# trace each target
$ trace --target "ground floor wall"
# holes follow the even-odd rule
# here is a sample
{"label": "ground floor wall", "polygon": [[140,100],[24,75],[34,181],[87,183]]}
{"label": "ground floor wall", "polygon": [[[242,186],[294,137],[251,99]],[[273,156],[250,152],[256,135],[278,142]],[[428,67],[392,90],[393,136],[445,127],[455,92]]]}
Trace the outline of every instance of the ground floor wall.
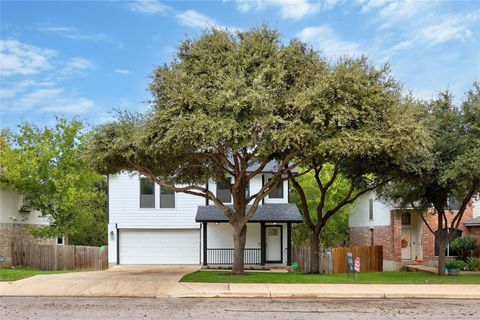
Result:
{"label": "ground floor wall", "polygon": [[[406,263],[408,263],[417,258],[423,259],[425,263],[435,266],[439,258],[435,254],[435,238],[428,225],[434,230],[438,228],[437,215],[429,214],[424,215],[425,221],[417,214],[411,212],[410,226],[402,223],[402,215],[409,210],[391,210],[391,224],[383,226],[361,227],[350,227],[350,246],[359,246],[382,245],[384,257],[384,270],[396,270],[402,267]],[[477,242],[480,246],[480,227],[465,227],[464,222],[472,218],[472,206],[468,206],[459,224],[459,229],[463,231],[463,235],[471,236],[477,239]],[[451,212],[446,214],[449,222],[455,217],[456,212]],[[407,240],[408,244],[406,248],[402,244],[402,239]],[[480,249],[477,249],[473,254],[480,255]],[[405,254],[408,249],[409,254]]]}
{"label": "ground floor wall", "polygon": [[0,267],[10,267],[12,263],[12,243],[15,241],[28,242],[32,242],[42,244],[52,244],[56,243],[54,239],[39,239],[32,236],[30,232],[30,228],[37,228],[41,225],[28,224],[0,223]]}

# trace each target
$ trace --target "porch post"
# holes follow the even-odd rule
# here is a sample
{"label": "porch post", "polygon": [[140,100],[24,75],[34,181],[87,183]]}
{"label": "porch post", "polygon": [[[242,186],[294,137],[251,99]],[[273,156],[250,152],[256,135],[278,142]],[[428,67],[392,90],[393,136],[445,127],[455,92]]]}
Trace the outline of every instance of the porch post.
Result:
{"label": "porch post", "polygon": [[266,259],[266,236],[265,223],[263,222],[261,222],[261,264],[262,266],[265,265]]}
{"label": "porch post", "polygon": [[206,266],[207,266],[207,222],[203,222],[203,265]]}
{"label": "porch post", "polygon": [[287,266],[291,266],[291,222],[288,222],[287,225]]}

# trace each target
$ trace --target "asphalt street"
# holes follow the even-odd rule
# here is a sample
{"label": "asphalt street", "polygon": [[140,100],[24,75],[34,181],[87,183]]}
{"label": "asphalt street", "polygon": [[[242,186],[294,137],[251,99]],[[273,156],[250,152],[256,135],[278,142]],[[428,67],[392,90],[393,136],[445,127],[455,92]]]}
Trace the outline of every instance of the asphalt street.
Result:
{"label": "asphalt street", "polygon": [[44,298],[15,297],[0,298],[0,319],[14,320],[19,319],[67,319],[71,320],[80,319],[166,319],[170,320],[183,319],[289,319],[332,319],[337,320],[350,319],[354,320],[362,319],[478,319],[480,312],[480,301],[470,300],[359,300],[290,300],[252,299],[151,299],[61,298],[52,297]]}

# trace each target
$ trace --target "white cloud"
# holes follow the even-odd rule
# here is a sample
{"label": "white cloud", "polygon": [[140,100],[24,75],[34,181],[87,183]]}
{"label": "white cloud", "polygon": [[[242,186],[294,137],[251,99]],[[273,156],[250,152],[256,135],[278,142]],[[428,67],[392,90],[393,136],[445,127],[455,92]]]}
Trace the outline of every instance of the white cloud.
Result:
{"label": "white cloud", "polygon": [[259,11],[263,10],[268,6],[278,7],[280,11],[280,17],[283,19],[299,20],[307,16],[312,15],[322,10],[330,10],[337,4],[338,0],[326,0],[322,2],[305,0],[237,0],[236,3],[237,10],[243,13],[251,11]]}
{"label": "white cloud", "polygon": [[342,40],[330,26],[326,25],[314,26],[305,28],[296,36],[301,40],[311,44],[315,48],[322,51],[327,57],[338,57],[348,55],[357,55],[360,50],[358,44],[352,41]]}
{"label": "white cloud", "polygon": [[164,14],[168,13],[169,10],[170,12],[170,7],[159,2],[155,0],[140,0],[132,3],[131,3],[129,7],[131,11],[152,15],[157,14]]}
{"label": "white cloud", "polygon": [[75,93],[67,94],[63,88],[53,87],[55,88],[36,89],[24,95],[20,98],[9,102],[6,106],[9,111],[22,111],[34,109],[37,111],[46,112],[75,113],[82,113],[88,110],[94,106],[94,102],[82,97],[78,97]]}
{"label": "white cloud", "polygon": [[39,31],[49,33],[53,33],[70,39],[77,40],[82,40],[103,41],[113,41],[111,37],[103,33],[90,33],[81,31],[76,28],[63,26],[43,26],[38,29]]}
{"label": "white cloud", "polygon": [[196,29],[207,28],[214,28],[225,29],[231,31],[236,31],[241,30],[240,28],[224,26],[219,24],[213,19],[196,11],[192,10],[187,10],[176,15],[176,18],[179,24],[192,28],[198,28]]}
{"label": "white cloud", "polygon": [[45,87],[52,86],[55,84],[52,82],[39,82],[32,80],[24,80],[14,83],[9,87],[7,87],[3,82],[3,87],[0,91],[0,98],[4,99],[9,98],[15,98],[19,93],[23,92],[32,87]]}
{"label": "white cloud", "polygon": [[182,25],[194,28],[218,27],[218,24],[212,19],[208,17],[193,10],[188,10],[183,12],[176,15],[178,22]]}
{"label": "white cloud", "polygon": [[419,38],[426,42],[430,46],[431,46],[452,40],[465,40],[473,35],[470,24],[480,18],[480,11],[475,13],[467,15],[452,15],[443,17],[440,22],[429,25],[423,28],[420,33]]}
{"label": "white cloud", "polygon": [[51,68],[50,58],[56,55],[56,51],[41,48],[14,40],[0,40],[0,76],[27,75],[36,74],[40,72]]}
{"label": "white cloud", "polygon": [[127,69],[123,69],[118,68],[114,69],[114,72],[121,74],[125,74],[126,75],[131,74],[131,71]]}
{"label": "white cloud", "polygon": [[[2,107],[2,112],[16,112],[29,110],[43,112],[82,113],[93,107],[93,101],[80,96],[75,92],[68,92],[62,86],[61,81],[68,77],[86,75],[86,72],[94,67],[92,62],[84,58],[76,57],[66,59],[58,56],[57,51],[41,48],[15,40],[0,40],[0,75],[4,77],[0,94],[0,103]],[[5,78],[11,76],[13,78]]]}

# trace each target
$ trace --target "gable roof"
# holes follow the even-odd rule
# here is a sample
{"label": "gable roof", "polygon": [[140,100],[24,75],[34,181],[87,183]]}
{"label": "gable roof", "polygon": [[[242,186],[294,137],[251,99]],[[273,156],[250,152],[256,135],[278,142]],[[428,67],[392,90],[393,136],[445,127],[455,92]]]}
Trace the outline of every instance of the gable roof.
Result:
{"label": "gable roof", "polygon": [[[291,203],[283,203],[279,204],[267,204],[259,205],[254,215],[249,221],[252,222],[302,222],[303,218],[295,204]],[[213,205],[208,206],[198,206],[195,222],[228,222],[228,219],[220,208]],[[251,206],[249,204],[246,209],[249,210]]]}

